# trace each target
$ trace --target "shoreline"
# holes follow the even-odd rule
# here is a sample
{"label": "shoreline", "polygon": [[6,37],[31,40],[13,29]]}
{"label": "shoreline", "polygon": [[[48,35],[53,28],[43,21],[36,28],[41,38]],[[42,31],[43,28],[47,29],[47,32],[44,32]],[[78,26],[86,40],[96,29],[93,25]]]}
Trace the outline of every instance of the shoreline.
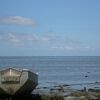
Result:
{"label": "shoreline", "polygon": [[[50,100],[52,99],[48,99],[46,98],[56,97],[54,98],[59,97],[63,99],[54,99],[57,100],[100,100],[100,82],[96,82],[94,83],[76,84],[67,85],[67,84],[60,85],[56,85],[51,87],[40,87],[39,89],[39,87],[35,89],[36,90],[32,93],[37,94],[38,94],[42,97],[47,99],[41,99],[44,100]],[[76,89],[71,87],[74,85],[78,85],[82,86],[83,84],[88,86],[86,87],[80,87],[83,89]]]}
{"label": "shoreline", "polygon": [[[82,89],[76,89],[71,86],[75,85],[80,85],[80,86],[84,84],[72,84],[74,85],[71,84],[71,85],[66,84],[56,85],[49,87],[38,87],[34,90],[32,94],[28,95],[10,96],[5,97],[7,96],[0,96],[0,100],[100,100],[100,88],[98,88],[95,86],[99,86],[100,87],[100,82],[97,82],[93,83],[87,83],[84,85],[87,85],[88,86],[83,88],[82,86]],[[92,85],[92,87],[90,86],[88,85]],[[96,87],[96,88],[92,88],[94,87]]]}

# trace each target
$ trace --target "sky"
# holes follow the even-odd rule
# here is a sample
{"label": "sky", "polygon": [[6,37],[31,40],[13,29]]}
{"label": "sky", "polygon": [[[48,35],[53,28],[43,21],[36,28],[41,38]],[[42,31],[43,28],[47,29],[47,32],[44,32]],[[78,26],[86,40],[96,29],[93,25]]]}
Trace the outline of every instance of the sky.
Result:
{"label": "sky", "polygon": [[100,56],[100,0],[0,0],[0,56]]}

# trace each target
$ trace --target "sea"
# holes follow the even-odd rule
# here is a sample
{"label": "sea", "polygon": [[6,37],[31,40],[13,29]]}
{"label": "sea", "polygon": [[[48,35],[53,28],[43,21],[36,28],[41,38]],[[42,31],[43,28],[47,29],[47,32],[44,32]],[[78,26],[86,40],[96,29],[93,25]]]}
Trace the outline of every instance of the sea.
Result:
{"label": "sea", "polygon": [[11,67],[13,68],[24,69],[28,69],[38,74],[38,80],[39,82],[38,87],[50,86],[54,85],[58,85],[63,84],[72,85],[77,88],[79,88],[78,85],[79,84],[83,85],[81,84],[95,83],[100,82],[100,56],[2,56],[4,57],[0,57],[0,69],[3,69]]}

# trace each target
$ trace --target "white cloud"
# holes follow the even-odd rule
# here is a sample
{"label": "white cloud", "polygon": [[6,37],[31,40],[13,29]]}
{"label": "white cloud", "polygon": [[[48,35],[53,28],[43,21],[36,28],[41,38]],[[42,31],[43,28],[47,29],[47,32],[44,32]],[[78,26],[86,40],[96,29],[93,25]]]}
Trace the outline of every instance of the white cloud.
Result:
{"label": "white cloud", "polygon": [[[54,44],[54,46],[51,46],[51,48],[52,50],[62,50],[62,51],[92,51],[98,49],[96,47],[95,48],[93,46],[87,46],[82,44],[78,44],[76,45],[76,43],[75,44],[74,43],[72,44],[72,42],[70,40],[68,44],[66,42],[65,45],[62,45],[60,44],[58,45],[58,44]],[[70,42],[71,42],[71,43]],[[70,44],[70,45],[69,45]]]}
{"label": "white cloud", "polygon": [[45,37],[44,37],[40,40],[46,41],[50,40],[49,39]]}
{"label": "white cloud", "polygon": [[16,35],[12,33],[8,33],[9,42],[10,41],[14,43],[20,43],[20,39],[18,39]]}
{"label": "white cloud", "polygon": [[74,48],[70,46],[54,46],[50,48],[53,48],[51,49],[58,50],[68,50],[69,51],[74,50]]}
{"label": "white cloud", "polygon": [[2,40],[2,36],[0,36],[0,40]]}
{"label": "white cloud", "polygon": [[93,50],[97,49],[97,47],[89,46],[84,46],[85,51],[86,50],[90,50],[95,51]]}
{"label": "white cloud", "polygon": [[40,46],[43,47],[45,48],[43,49],[47,48],[51,50],[55,50],[56,52],[56,50],[67,51],[79,51],[77,50],[81,51],[85,51],[83,50],[88,51],[92,51],[97,49],[98,48],[92,45],[88,45],[87,43],[87,45],[79,41],[67,39],[66,41],[66,37],[63,38],[55,36],[55,35],[51,37],[51,36],[44,35],[40,36],[36,35],[38,34],[30,33],[31,34],[27,33],[23,34],[25,33],[16,33],[10,32],[12,33],[4,33],[0,34],[0,41],[4,41],[3,42],[11,44],[13,46],[17,47],[30,46],[28,45],[35,46],[33,45],[40,47]]}
{"label": "white cloud", "polygon": [[66,46],[65,49],[68,50],[73,50],[73,47],[70,46]]}
{"label": "white cloud", "polygon": [[7,17],[0,19],[0,23],[7,24],[11,24],[24,25],[34,25],[35,23],[35,21],[34,23],[32,19],[19,16],[10,16],[8,17]]}
{"label": "white cloud", "polygon": [[36,43],[38,40],[39,42],[39,39],[37,35],[33,34],[26,33],[24,34],[25,33],[20,34],[14,33],[7,33],[3,35],[1,36],[3,36],[3,40],[1,40],[7,43],[12,44],[14,45],[12,46],[18,47],[22,47],[27,45],[31,43],[32,44],[34,45],[34,41]]}

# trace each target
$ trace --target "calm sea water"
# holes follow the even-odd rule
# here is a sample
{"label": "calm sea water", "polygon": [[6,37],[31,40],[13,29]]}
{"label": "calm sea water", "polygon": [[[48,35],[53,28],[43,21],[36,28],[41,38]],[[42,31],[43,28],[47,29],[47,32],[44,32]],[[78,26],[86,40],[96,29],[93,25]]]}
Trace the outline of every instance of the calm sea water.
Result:
{"label": "calm sea water", "polygon": [[50,84],[50,85],[53,84],[76,84],[85,83],[100,82],[100,57],[98,56],[67,56],[69,57],[65,56],[47,56],[45,57],[40,56],[36,57],[0,57],[0,66],[1,70],[3,68],[11,67],[20,68],[29,69],[35,72],[38,72],[39,76],[39,86],[44,86]]}

